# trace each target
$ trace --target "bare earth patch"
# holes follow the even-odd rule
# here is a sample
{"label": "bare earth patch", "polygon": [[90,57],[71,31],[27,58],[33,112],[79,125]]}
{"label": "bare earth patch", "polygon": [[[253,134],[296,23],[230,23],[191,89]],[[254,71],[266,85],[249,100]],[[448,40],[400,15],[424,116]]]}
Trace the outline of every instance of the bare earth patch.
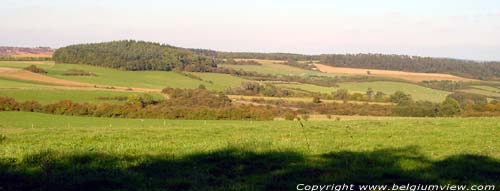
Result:
{"label": "bare earth patch", "polygon": [[402,79],[414,82],[418,82],[426,80],[441,80],[462,81],[478,81],[474,79],[465,78],[448,74],[436,73],[423,73],[409,72],[386,70],[369,69],[351,68],[337,67],[329,66],[321,64],[314,64],[318,69],[323,72],[330,73],[358,75],[368,75],[368,70],[371,75],[375,75]]}

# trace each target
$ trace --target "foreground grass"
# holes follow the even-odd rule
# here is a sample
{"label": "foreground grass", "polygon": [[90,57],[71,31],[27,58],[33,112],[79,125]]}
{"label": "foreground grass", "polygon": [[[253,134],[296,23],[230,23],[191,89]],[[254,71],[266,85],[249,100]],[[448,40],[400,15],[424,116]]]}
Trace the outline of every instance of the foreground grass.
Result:
{"label": "foreground grass", "polygon": [[439,118],[433,119],[389,118],[385,120],[374,120],[364,119],[345,121],[316,121],[304,122],[305,128],[295,121],[193,121],[121,119],[58,116],[34,113],[10,112],[0,112],[0,131],[2,135],[0,151],[0,187],[9,190],[27,190],[31,189],[52,190],[249,190],[293,190],[298,183],[330,184],[335,183],[376,183],[381,184],[404,183],[428,183],[499,184],[500,166],[499,118]]}

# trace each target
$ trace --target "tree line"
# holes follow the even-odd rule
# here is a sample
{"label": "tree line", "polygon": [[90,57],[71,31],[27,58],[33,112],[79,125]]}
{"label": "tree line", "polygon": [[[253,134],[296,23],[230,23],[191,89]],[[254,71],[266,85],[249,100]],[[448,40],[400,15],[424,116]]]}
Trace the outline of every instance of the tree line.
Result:
{"label": "tree line", "polygon": [[[257,59],[284,60],[303,61],[320,61],[320,63],[334,66],[355,68],[378,69],[403,71],[412,72],[435,73],[445,73],[470,78],[489,80],[496,80],[500,79],[500,62],[484,62],[446,58],[438,58],[414,56],[402,55],[372,54],[333,54],[307,55],[283,53],[265,53],[243,52],[225,52],[209,50],[196,49],[195,52],[202,55],[206,55],[215,58],[228,59],[226,58]],[[287,62],[292,66],[294,62]]]}
{"label": "tree line", "polygon": [[196,54],[189,50],[162,44],[149,42],[128,40],[109,42],[73,45],[62,48],[56,50],[53,56],[53,60],[57,63],[84,64],[114,68],[125,70],[158,70],[169,71],[174,69],[187,71],[200,72],[205,72],[217,66],[216,60],[209,57]]}
{"label": "tree line", "polygon": [[327,54],[318,56],[321,63],[333,66],[343,67],[360,68],[375,69],[394,70],[412,72],[437,73],[445,73],[465,77],[479,79],[500,79],[500,62],[482,62],[444,58],[437,58],[413,56],[399,55],[367,54]]}
{"label": "tree line", "polygon": [[233,104],[229,98],[223,94],[200,89],[189,90],[185,89],[175,89],[167,88],[162,91],[169,95],[169,99],[161,101],[154,100],[151,96],[142,96],[132,95],[128,97],[125,104],[114,104],[104,103],[100,104],[86,103],[76,103],[69,100],[62,100],[55,103],[43,105],[35,101],[29,101],[21,102],[9,97],[0,97],[0,111],[15,111],[38,112],[50,114],[77,116],[110,117],[123,118],[150,118],[173,119],[212,120],[271,120],[283,114],[287,111],[281,108],[239,104]]}

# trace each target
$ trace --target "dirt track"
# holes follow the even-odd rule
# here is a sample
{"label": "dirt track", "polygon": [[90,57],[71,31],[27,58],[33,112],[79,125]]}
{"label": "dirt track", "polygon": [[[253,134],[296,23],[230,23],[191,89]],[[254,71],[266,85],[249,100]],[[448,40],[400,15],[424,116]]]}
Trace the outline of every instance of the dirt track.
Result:
{"label": "dirt track", "polygon": [[343,74],[362,75],[368,75],[366,71],[370,71],[370,75],[375,75],[402,79],[415,82],[418,82],[426,80],[440,80],[463,81],[477,81],[475,80],[456,76],[448,74],[434,73],[425,73],[407,72],[387,70],[367,69],[351,68],[337,67],[329,66],[321,64],[315,64],[319,71],[330,73],[339,73]]}

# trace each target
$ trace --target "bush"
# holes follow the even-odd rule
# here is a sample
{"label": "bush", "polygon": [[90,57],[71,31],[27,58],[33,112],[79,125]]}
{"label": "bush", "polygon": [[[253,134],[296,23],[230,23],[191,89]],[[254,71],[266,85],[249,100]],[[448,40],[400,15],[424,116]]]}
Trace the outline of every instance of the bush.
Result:
{"label": "bush", "polygon": [[24,69],[28,71],[30,71],[34,73],[39,73],[43,74],[48,73],[43,69],[39,68],[34,65],[31,65],[25,68]]}
{"label": "bush", "polygon": [[292,121],[296,118],[296,114],[292,112],[288,111],[290,112],[286,112],[284,115],[285,120],[292,120]]}

